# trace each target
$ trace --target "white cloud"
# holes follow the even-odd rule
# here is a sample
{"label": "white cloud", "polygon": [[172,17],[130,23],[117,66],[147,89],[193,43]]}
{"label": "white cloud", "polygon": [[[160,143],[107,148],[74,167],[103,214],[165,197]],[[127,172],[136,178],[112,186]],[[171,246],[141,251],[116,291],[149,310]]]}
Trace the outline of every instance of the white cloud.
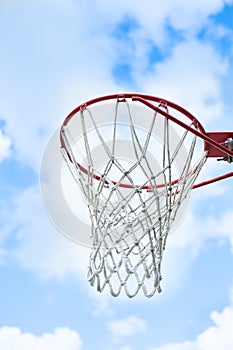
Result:
{"label": "white cloud", "polygon": [[[79,245],[70,240],[65,237],[57,230],[49,219],[42,204],[42,201],[39,193],[37,187],[31,187],[20,192],[11,199],[10,205],[5,208],[4,219],[4,224],[1,229],[0,252],[0,265],[5,264],[10,261],[17,264],[19,268],[35,272],[37,276],[40,280],[55,279],[63,281],[70,277],[77,280],[86,292],[92,303],[92,313],[95,318],[101,315],[112,316],[113,311],[110,306],[109,299],[109,295],[106,290],[102,293],[98,293],[95,288],[90,287],[86,277],[89,260],[90,249]],[[14,241],[11,248],[5,248],[4,243],[10,235]]]}
{"label": "white cloud", "polygon": [[181,104],[198,118],[202,124],[217,117],[220,117],[223,109],[221,102],[221,79],[227,71],[227,62],[208,44],[204,44],[197,40],[190,40],[177,44],[173,50],[171,56],[168,56],[165,60],[160,63],[155,64],[153,69],[146,75],[142,72],[142,76],[138,75],[138,79],[146,92],[154,91],[155,94]]}
{"label": "white cloud", "polygon": [[[225,241],[230,243],[232,252],[233,254],[233,233],[232,229],[233,225],[233,210],[228,210],[230,211],[221,212],[217,215],[213,216],[207,214],[204,218],[198,217],[197,219],[196,215],[191,212],[188,213],[184,221],[176,232],[170,236],[170,247],[173,249],[181,248],[187,250],[189,257],[194,257],[198,254],[205,244],[207,240],[211,239],[221,243],[221,242]],[[216,197],[216,203],[219,201]]]}
{"label": "white cloud", "polygon": [[[36,187],[30,187],[17,194],[11,201],[11,205],[6,208],[4,219],[4,225],[1,230],[2,238],[0,242],[0,265],[10,261],[16,263],[18,267],[35,272],[40,280],[54,279],[63,281],[68,277],[78,280],[80,286],[86,290],[88,296],[92,301],[92,312],[94,316],[107,315],[108,317],[112,315],[112,310],[109,304],[109,296],[106,292],[99,294],[94,288],[90,287],[86,277],[90,251],[88,248],[76,244],[65,237],[55,228],[45,212],[40,195]],[[12,248],[5,248],[4,243],[10,235],[15,239]]]}
{"label": "white cloud", "polygon": [[130,336],[136,333],[140,332],[144,332],[146,329],[146,322],[136,316],[130,316],[126,318],[118,320],[113,320],[108,323],[108,328],[116,340],[117,339],[124,337]]}
{"label": "white cloud", "polygon": [[2,327],[0,330],[0,348],[6,350],[33,350],[31,349],[38,350],[82,350],[82,341],[79,334],[75,331],[68,328],[56,328],[53,333],[45,333],[40,336],[37,336],[31,333],[23,333],[19,328],[15,327]]}
{"label": "white cloud", "polygon": [[[192,203],[183,221],[177,229],[168,236],[166,248],[163,255],[162,268],[162,276],[163,274],[162,286],[163,292],[161,296],[163,298],[170,294],[175,292],[182,287],[189,275],[190,268],[202,252],[203,256],[208,248],[210,243],[215,244],[215,248],[218,249],[218,245],[229,244],[233,255],[233,210],[224,210],[220,204],[222,199],[224,201],[224,195],[217,195],[212,199],[202,198],[201,194],[196,197],[193,193]],[[229,266],[226,266],[225,272],[230,274],[231,270]],[[198,212],[202,212],[205,211],[205,215],[199,215]],[[219,265],[219,268],[223,267],[225,265]],[[230,193],[230,189],[228,187],[228,193]],[[219,264],[224,264],[224,262],[219,262]],[[199,207],[204,209],[198,209]]]}
{"label": "white cloud", "polygon": [[[169,23],[176,29],[182,30],[186,33],[192,33],[205,23],[208,16],[221,10],[226,2],[222,0],[204,1],[199,0],[191,3],[183,0],[165,1],[156,6],[154,1],[148,0],[141,2],[120,0],[115,5],[105,0],[97,0],[93,2],[62,1],[56,2],[40,2],[40,5],[33,3],[23,9],[23,16],[14,16],[14,11],[8,13],[9,19],[6,31],[8,35],[5,58],[2,65],[2,102],[7,130],[15,145],[15,155],[21,162],[25,162],[38,169],[38,164],[47,138],[53,127],[60,123],[70,109],[89,98],[121,89],[114,81],[112,74],[113,68],[119,61],[119,56],[130,50],[129,61],[137,78],[137,86],[153,94],[160,90],[164,96],[171,95],[178,99],[184,98],[186,106],[196,104],[194,111],[204,112],[203,100],[207,99],[210,106],[205,111],[206,117],[218,114],[222,104],[216,101],[219,87],[216,81],[216,69],[224,69],[224,62],[209,48],[190,42],[177,47],[174,51],[172,57],[159,66],[146,77],[142,68],[148,60],[148,54],[153,44],[166,46],[168,42],[166,28]],[[118,24],[124,20],[126,15],[139,25],[132,29],[130,36],[132,51],[128,47],[128,43],[122,35],[119,44],[112,35]],[[20,41],[20,50],[15,41],[17,39],[10,29],[12,25],[11,20],[20,27],[24,40]],[[7,57],[15,58],[13,66],[22,68],[14,70]],[[22,8],[16,1],[15,9],[22,12]],[[61,21],[66,25],[57,27],[54,23]],[[38,5],[44,16],[38,15]],[[12,0],[10,8],[15,8]],[[117,45],[122,46],[122,52]],[[40,24],[43,17],[43,25]],[[195,71],[197,64],[199,69]]]}
{"label": "white cloud", "polygon": [[[210,26],[209,17],[222,9],[227,2],[223,0],[215,0],[211,2],[203,1],[199,0],[191,3],[183,0],[168,1],[164,1],[157,6],[155,2],[151,0],[147,0],[143,2],[137,2],[130,0],[125,1],[121,0],[115,6],[108,1],[104,0],[96,0],[98,11],[104,23],[109,23],[109,28],[117,27],[122,22],[127,20],[132,25],[129,29],[129,33],[119,36],[118,40],[109,41],[109,45],[114,47],[118,53],[118,59],[115,64],[123,62],[129,64],[132,69],[132,75],[137,87],[144,90],[149,93],[158,95],[158,91],[162,91],[164,86],[165,90],[163,96],[168,97],[170,90],[169,85],[174,83],[177,97],[180,97],[184,94],[184,101],[187,99],[186,91],[191,95],[197,93],[196,101],[201,96],[202,86],[206,75],[209,76],[210,69],[208,67],[209,53],[205,58],[206,52],[204,45],[194,49],[190,46],[200,29]],[[167,55],[174,55],[169,51],[173,48],[179,47],[181,40],[176,40],[169,30],[171,29],[179,32],[178,36],[183,38],[184,48],[187,41],[187,52],[184,52],[184,58],[181,54],[176,63],[171,59],[161,63],[155,74],[151,65],[150,56],[153,49],[160,49],[162,53],[167,53]],[[216,56],[217,52],[210,52],[211,61]],[[160,78],[159,69],[164,66],[164,73]],[[199,67],[202,60],[207,67]],[[145,74],[144,68],[148,68],[148,75]],[[211,80],[209,86],[212,90]],[[194,87],[197,91],[192,91]],[[198,92],[200,88],[200,95]],[[212,112],[215,111],[213,107]]]}
{"label": "white cloud", "polygon": [[74,243],[64,237],[57,231],[49,220],[43,207],[41,199],[37,188],[32,187],[23,191],[14,197],[7,216],[3,229],[5,231],[5,236],[14,234],[16,238],[14,248],[8,251],[8,258],[12,258],[25,269],[37,271],[40,278],[56,278],[61,279],[68,275],[72,275],[77,277],[86,278],[86,272],[89,254],[89,250]]}
{"label": "white cloud", "polygon": [[212,23],[214,22],[209,21],[208,26],[207,35],[216,40],[217,39],[219,39],[228,38],[232,40],[233,36],[232,30],[229,30],[231,29],[225,27],[224,25],[220,24]]}
{"label": "white cloud", "polygon": [[211,320],[213,321],[214,325],[209,328],[205,331],[196,337],[195,341],[187,341],[180,343],[173,343],[154,348],[149,350],[229,350],[233,348],[233,334],[232,330],[233,318],[233,306],[225,307],[222,312],[217,312],[215,311],[211,313]]}
{"label": "white cloud", "polygon": [[[91,98],[93,95],[106,93],[112,90],[118,90],[112,78],[112,66],[117,54],[114,47],[103,29],[98,27],[103,21],[95,20],[100,16],[93,10],[95,6],[86,2],[62,1],[57,2],[49,2],[31,3],[26,6],[12,3],[9,10],[3,16],[5,25],[2,31],[6,32],[7,38],[0,61],[1,78],[0,87],[3,91],[1,98],[1,108],[6,124],[6,130],[14,142],[15,152],[14,157],[38,170],[40,159],[47,140],[53,130],[58,127],[69,111],[84,100]],[[20,35],[14,28],[20,28]],[[56,26],[61,21],[64,25]]]}
{"label": "white cloud", "polygon": [[96,4],[105,16],[116,22],[117,22],[127,16],[136,20],[146,33],[148,37],[158,44],[164,40],[164,31],[167,24],[169,24],[177,30],[181,30],[185,31],[185,36],[194,33],[204,24],[209,16],[221,10],[226,3],[224,0],[214,0],[210,2],[199,0],[191,3],[183,0],[176,0],[172,2],[168,0],[164,1],[158,5],[152,0],[146,0],[143,2],[136,2],[132,0],[121,0],[117,2],[117,5],[110,4],[108,0],[97,0]]}
{"label": "white cloud", "polygon": [[209,228],[213,237],[216,237],[221,243],[221,240],[229,240],[229,242],[231,246],[231,251],[233,255],[233,210],[230,210],[226,211],[217,217],[209,219]]}
{"label": "white cloud", "polygon": [[1,128],[0,131],[0,163],[6,158],[10,155],[11,139],[3,134]]}
{"label": "white cloud", "polygon": [[89,288],[89,294],[93,301],[94,301],[94,305],[92,309],[92,313],[96,318],[96,316],[105,315],[109,317],[110,317],[113,315],[113,311],[111,307],[110,306],[109,294],[108,294],[105,289],[102,293],[97,293],[95,289],[91,288],[90,290]]}
{"label": "white cloud", "polygon": [[[227,210],[214,215],[206,215],[205,218],[198,218],[198,219],[191,215],[190,219],[187,220],[184,227],[184,231],[190,233],[189,238],[185,237],[181,233],[180,242],[178,238],[178,244],[191,248],[193,245],[193,253],[198,253],[208,239],[216,240],[217,243],[225,242],[229,242],[231,249],[232,254],[233,252],[233,229],[232,231],[233,223],[233,210]],[[173,244],[176,244],[174,238]],[[189,228],[192,227],[192,230]]]}
{"label": "white cloud", "polygon": [[170,19],[171,23],[176,29],[180,29],[185,31],[187,30],[191,32],[191,33],[197,31],[201,25],[205,24],[207,17],[214,14],[221,10],[225,3],[225,0],[215,0],[210,2],[206,1],[199,0],[191,3],[189,3],[183,0],[179,0],[172,3],[170,10]]}

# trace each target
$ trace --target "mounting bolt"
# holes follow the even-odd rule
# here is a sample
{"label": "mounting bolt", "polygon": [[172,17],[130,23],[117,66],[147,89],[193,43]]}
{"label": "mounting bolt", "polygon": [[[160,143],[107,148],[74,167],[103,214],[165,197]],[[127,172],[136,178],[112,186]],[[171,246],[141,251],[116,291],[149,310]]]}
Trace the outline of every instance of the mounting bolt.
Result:
{"label": "mounting bolt", "polygon": [[[222,145],[225,145],[229,147],[227,148],[231,151],[233,151],[233,138],[228,138],[227,141],[223,142]],[[226,155],[228,156],[222,158],[216,159],[219,161],[227,161],[228,163],[232,163],[233,161],[233,156]]]}

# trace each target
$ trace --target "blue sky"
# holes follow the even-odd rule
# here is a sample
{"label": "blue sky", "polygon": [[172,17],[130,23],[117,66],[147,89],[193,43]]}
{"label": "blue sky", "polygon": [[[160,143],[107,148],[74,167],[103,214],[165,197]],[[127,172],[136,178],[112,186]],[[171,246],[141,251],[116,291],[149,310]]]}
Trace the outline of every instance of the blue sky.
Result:
{"label": "blue sky", "polygon": [[[198,118],[208,131],[221,130],[232,130],[233,28],[233,2],[229,0],[200,1],[166,0],[162,2],[149,0],[139,2],[128,0],[113,2],[105,0],[82,1],[68,0],[49,1],[3,0],[0,4],[0,283],[1,287],[0,312],[0,349],[77,350],[103,349],[109,350],[227,350],[233,347],[233,231],[232,178],[193,192],[192,203],[184,221],[170,238],[164,260],[163,292],[150,299],[141,297],[130,300],[123,297],[116,299],[105,294],[98,294],[86,281],[86,266],[88,262],[88,249],[78,246],[62,236],[51,223],[44,209],[40,196],[39,181],[40,163],[49,138],[70,111],[85,100],[111,92],[135,91],[163,97],[181,104]],[[206,177],[232,170],[232,165],[209,160],[201,176]]]}

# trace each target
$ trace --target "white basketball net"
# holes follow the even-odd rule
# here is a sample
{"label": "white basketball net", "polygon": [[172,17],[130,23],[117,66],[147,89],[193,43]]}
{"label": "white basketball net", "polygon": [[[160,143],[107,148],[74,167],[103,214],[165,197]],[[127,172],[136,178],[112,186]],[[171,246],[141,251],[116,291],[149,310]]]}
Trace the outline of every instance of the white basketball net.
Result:
{"label": "white basketball net", "polygon": [[[141,290],[147,297],[151,297],[156,291],[160,292],[161,270],[161,264],[168,234],[181,220],[186,203],[193,185],[206,159],[205,152],[199,161],[194,160],[194,151],[196,144],[196,136],[185,129],[176,126],[176,131],[173,123],[158,113],[145,107],[135,106],[126,100],[118,100],[113,103],[106,105],[102,109],[97,107],[84,107],[72,118],[72,122],[62,129],[62,136],[66,149],[63,153],[71,172],[81,189],[89,209],[92,225],[91,234],[92,248],[90,256],[90,264],[88,268],[88,280],[100,293],[107,285],[112,296],[118,296],[123,289],[128,297],[133,297]],[[168,112],[167,105],[158,104],[159,108]],[[74,133],[74,129],[79,130],[79,137]],[[196,128],[190,120],[189,126]],[[105,118],[101,119],[102,114],[108,114]],[[138,122],[143,119],[143,124]]]}

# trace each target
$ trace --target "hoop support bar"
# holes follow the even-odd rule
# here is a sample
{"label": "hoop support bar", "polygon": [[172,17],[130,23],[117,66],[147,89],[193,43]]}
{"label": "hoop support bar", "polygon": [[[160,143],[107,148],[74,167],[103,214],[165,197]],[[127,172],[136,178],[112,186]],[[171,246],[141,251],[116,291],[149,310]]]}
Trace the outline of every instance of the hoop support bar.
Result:
{"label": "hoop support bar", "polygon": [[233,176],[233,172],[230,172],[228,173],[218,177],[207,180],[194,185],[193,188],[194,189],[207,185],[211,184],[215,182],[217,182],[221,180],[223,180]]}
{"label": "hoop support bar", "polygon": [[[225,133],[202,133],[186,124],[169,114],[147,101],[140,97],[136,96],[132,98],[135,101],[139,101],[147,106],[152,109],[161,114],[165,117],[170,120],[201,138],[205,141],[205,150],[210,150],[211,148],[211,157],[217,157],[221,156],[226,155],[233,157],[233,151],[230,150],[221,144],[217,142],[218,140],[218,134],[224,134],[219,136],[228,135],[232,135],[227,137],[233,137],[233,132]],[[228,140],[226,138],[224,141]],[[211,137],[215,137],[215,139],[213,138]],[[213,154],[218,154],[216,155]]]}

